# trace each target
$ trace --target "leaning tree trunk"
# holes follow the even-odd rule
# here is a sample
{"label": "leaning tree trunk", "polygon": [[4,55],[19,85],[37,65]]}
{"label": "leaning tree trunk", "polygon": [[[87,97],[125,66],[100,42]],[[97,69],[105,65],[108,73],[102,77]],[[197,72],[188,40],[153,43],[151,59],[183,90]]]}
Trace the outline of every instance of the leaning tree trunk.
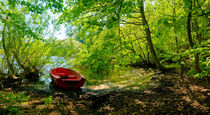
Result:
{"label": "leaning tree trunk", "polygon": [[[9,52],[7,48],[6,47],[5,34],[6,26],[6,22],[5,22],[3,27],[2,36],[2,44],[5,56],[9,71],[8,70],[8,74],[14,74],[14,70],[12,64],[10,62],[9,56]],[[6,16],[5,20],[9,19],[8,18],[8,16]]]}
{"label": "leaning tree trunk", "polygon": [[146,35],[146,39],[148,43],[149,47],[150,50],[153,58],[154,62],[158,69],[163,69],[163,67],[160,63],[159,59],[158,59],[154,48],[153,45],[151,38],[151,34],[148,23],[146,19],[144,9],[144,5],[143,0],[139,0],[140,6],[139,5],[142,21],[143,25]]}
{"label": "leaning tree trunk", "polygon": [[[192,7],[192,1],[190,1],[191,3],[189,8],[189,12],[187,18],[187,28],[188,40],[191,48],[193,48],[195,44],[194,43],[192,39],[191,28],[191,23],[192,11],[191,13]],[[196,72],[200,73],[202,71],[200,67],[199,60],[199,55],[197,52],[195,55],[195,66]],[[202,38],[197,38],[200,39]],[[200,43],[200,40],[199,41]]]}

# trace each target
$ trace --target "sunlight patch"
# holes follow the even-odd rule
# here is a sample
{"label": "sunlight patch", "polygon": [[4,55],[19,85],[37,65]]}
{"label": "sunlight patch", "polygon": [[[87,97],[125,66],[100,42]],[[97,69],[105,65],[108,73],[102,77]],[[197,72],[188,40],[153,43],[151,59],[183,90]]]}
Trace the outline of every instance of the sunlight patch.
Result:
{"label": "sunlight patch", "polygon": [[85,87],[93,90],[98,90],[109,89],[110,87],[109,86],[105,84],[102,84],[98,86],[91,86]]}
{"label": "sunlight patch", "polygon": [[146,107],[146,104],[142,101],[136,99],[135,102],[137,104],[143,107]]}

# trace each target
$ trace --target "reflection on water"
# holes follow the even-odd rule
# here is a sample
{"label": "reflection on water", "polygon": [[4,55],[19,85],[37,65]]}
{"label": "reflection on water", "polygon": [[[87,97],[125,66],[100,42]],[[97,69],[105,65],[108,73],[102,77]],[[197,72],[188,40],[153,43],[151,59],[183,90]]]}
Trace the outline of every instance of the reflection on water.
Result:
{"label": "reflection on water", "polygon": [[150,87],[157,87],[158,84],[153,81],[150,80],[153,75],[154,77],[155,71],[152,69],[135,68],[127,67],[126,69],[122,69],[111,72],[109,75],[101,77],[94,77],[98,75],[96,74],[87,74],[91,72],[89,72],[85,69],[81,67],[75,67],[67,65],[66,61],[67,60],[61,57],[52,57],[52,61],[51,63],[46,65],[45,68],[44,72],[45,74],[41,76],[38,83],[32,84],[31,84],[35,89],[52,91],[51,84],[51,79],[49,75],[49,71],[54,68],[59,67],[63,67],[72,68],[82,74],[86,79],[86,81],[84,85],[81,89],[83,90],[81,91],[86,91],[90,92],[99,93],[112,91],[121,90],[139,90]]}
{"label": "reflection on water", "polygon": [[28,84],[32,86],[30,87],[32,87],[39,90],[43,90],[50,91],[51,89],[50,87],[51,79],[49,75],[50,70],[57,67],[64,67],[68,68],[73,66],[71,66],[67,65],[67,59],[66,59],[62,57],[52,56],[51,59],[50,63],[45,65],[44,69],[42,73],[44,74],[40,76],[39,80],[40,81],[36,83],[32,83]]}
{"label": "reflection on water", "polygon": [[[84,85],[81,89],[83,90],[81,91],[98,92],[106,92],[116,90],[139,90],[143,89],[147,87],[157,87],[158,84],[153,81],[150,80],[152,76],[154,76],[156,72],[152,69],[135,68],[127,67],[125,68],[127,69],[120,69],[110,72],[110,74],[105,76],[100,77],[96,74],[89,71],[85,68],[81,67],[74,67],[66,63],[72,58],[68,58],[53,56],[51,57],[51,61],[50,63],[45,65],[43,72],[44,74],[40,76],[39,81],[39,82],[29,84],[30,88],[32,88],[40,90],[53,91],[51,87],[51,79],[49,75],[49,71],[54,68],[59,67],[64,67],[73,69],[77,71],[83,75],[86,79],[86,81]],[[0,60],[1,62],[4,56],[0,54]],[[5,72],[8,71],[5,68]]]}

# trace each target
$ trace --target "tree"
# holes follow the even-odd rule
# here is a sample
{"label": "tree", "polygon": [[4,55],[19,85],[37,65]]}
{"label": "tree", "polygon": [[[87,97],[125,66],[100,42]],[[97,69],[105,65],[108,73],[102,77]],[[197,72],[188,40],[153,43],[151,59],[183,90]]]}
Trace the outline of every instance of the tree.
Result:
{"label": "tree", "polygon": [[[192,0],[187,1],[189,2],[185,2],[188,6],[189,11],[187,17],[187,28],[188,40],[191,48],[194,48],[195,44],[193,41],[192,37],[191,26],[192,11]],[[195,53],[195,66],[196,72],[200,73],[202,71],[200,67],[199,60],[199,54],[197,53]],[[195,24],[197,32],[199,28],[197,22],[195,18]],[[200,44],[201,42],[201,36],[198,34],[197,34],[199,42]]]}
{"label": "tree", "polygon": [[[68,9],[66,9],[61,17],[70,17],[68,18],[61,18],[61,20],[70,22],[69,21],[73,22],[76,31],[72,31],[75,33],[78,33],[79,38],[84,38],[85,40],[85,44],[89,46],[94,44],[93,43],[93,38],[100,38],[102,32],[108,29],[118,30],[118,37],[114,36],[112,36],[119,40],[116,40],[114,43],[116,44],[114,49],[119,52],[116,53],[121,56],[121,61],[125,57],[132,57],[131,54],[126,54],[124,48],[127,47],[127,40],[125,39],[126,35],[123,35],[123,31],[122,28],[127,25],[136,25],[140,26],[137,28],[140,28],[145,27],[146,37],[145,37],[147,42],[155,64],[156,64],[157,68],[162,69],[163,67],[160,63],[154,48],[153,45],[151,38],[151,33],[149,29],[149,26],[144,13],[144,6],[142,6],[143,2],[144,1],[138,1],[139,6],[135,3],[137,2],[130,0],[121,0],[117,1],[113,0],[105,1],[101,0],[95,1],[80,0],[82,1],[77,1],[71,2],[71,6],[74,6]],[[142,15],[141,16],[142,22],[139,22],[138,19],[132,14],[135,14],[138,8],[138,7],[141,9],[137,12]],[[137,20],[133,22],[128,20],[132,18]],[[140,31],[141,35],[142,36],[144,36],[142,31]],[[139,58],[143,59],[141,55],[140,54],[138,58]],[[132,46],[134,44],[130,44],[132,48]],[[137,52],[143,52],[141,50]],[[134,51],[133,53],[137,55]],[[111,57],[109,57],[113,59],[115,58]],[[132,41],[135,42],[137,41]]]}
{"label": "tree", "polygon": [[[46,54],[44,53],[49,53],[49,49],[48,45],[45,41],[42,36],[44,29],[47,25],[46,20],[47,20],[45,14],[42,13],[46,13],[43,5],[39,2],[33,0],[29,1],[12,0],[6,1],[8,0],[2,0],[4,1],[0,1],[0,24],[2,24],[1,37],[2,35],[2,48],[4,52],[3,63],[1,63],[1,66],[3,66],[3,71],[7,70],[9,71],[5,74],[15,75],[20,73],[21,71],[25,75],[29,74],[34,73],[38,75],[38,71],[42,69],[44,64],[48,62],[49,58],[48,56],[44,57],[42,56]],[[28,75],[32,78],[33,76]],[[35,49],[38,48],[39,50]]]}
{"label": "tree", "polygon": [[147,42],[148,42],[150,50],[152,54],[153,59],[158,69],[163,69],[163,67],[160,63],[159,59],[158,59],[154,48],[153,45],[151,38],[151,34],[148,23],[145,16],[144,8],[144,4],[143,0],[139,0],[139,5],[142,21],[143,25],[145,30]]}

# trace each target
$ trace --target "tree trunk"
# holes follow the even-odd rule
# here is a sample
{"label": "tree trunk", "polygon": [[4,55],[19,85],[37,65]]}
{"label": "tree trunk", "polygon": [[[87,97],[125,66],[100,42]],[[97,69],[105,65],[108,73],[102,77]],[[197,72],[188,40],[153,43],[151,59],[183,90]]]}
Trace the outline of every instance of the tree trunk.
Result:
{"label": "tree trunk", "polygon": [[155,64],[158,69],[163,69],[163,67],[160,63],[159,59],[158,59],[154,48],[153,45],[151,38],[151,34],[148,23],[146,19],[144,9],[144,5],[143,0],[139,0],[140,6],[139,6],[142,19],[142,21],[146,35],[146,39],[148,43],[149,47],[150,50]]}
{"label": "tree trunk", "polygon": [[[194,23],[196,31],[198,42],[199,40],[199,44],[200,44],[202,40],[202,36],[199,32],[198,34],[199,28],[199,26],[197,21],[195,17],[194,19]],[[199,53],[196,53],[195,56],[195,64],[196,72],[201,73],[199,72],[203,72],[202,71],[200,67],[199,58]]]}
{"label": "tree trunk", "polygon": [[120,23],[120,19],[121,19],[120,15],[122,4],[123,1],[120,2],[119,10],[117,14],[118,20],[118,34],[120,42],[120,49],[121,57],[123,55],[122,50],[122,41],[121,36]]}
{"label": "tree trunk", "polygon": [[[2,36],[2,44],[5,56],[7,64],[8,64],[8,70],[9,68],[8,74],[14,74],[14,70],[12,64],[10,62],[8,48],[7,50],[6,45],[5,41],[6,43],[5,38],[5,32],[6,26],[6,22],[5,22],[3,27]],[[9,19],[8,18],[8,16],[6,16],[5,20]]]}
{"label": "tree trunk", "polygon": [[[195,47],[194,46],[194,42],[192,41],[191,28],[191,18],[192,16],[191,11],[188,13],[187,20],[187,28],[188,40],[191,48]],[[190,8],[190,11],[192,9],[192,5]]]}
{"label": "tree trunk", "polygon": [[[191,3],[189,9],[190,10],[188,14],[187,21],[187,26],[188,40],[191,48],[193,48],[195,44],[194,43],[192,39],[191,28],[191,23],[192,11],[191,13],[192,7],[192,1],[190,1]],[[202,71],[200,67],[199,60],[199,55],[197,52],[195,55],[195,68],[196,72],[200,73]],[[197,38],[200,39],[202,38]]]}

